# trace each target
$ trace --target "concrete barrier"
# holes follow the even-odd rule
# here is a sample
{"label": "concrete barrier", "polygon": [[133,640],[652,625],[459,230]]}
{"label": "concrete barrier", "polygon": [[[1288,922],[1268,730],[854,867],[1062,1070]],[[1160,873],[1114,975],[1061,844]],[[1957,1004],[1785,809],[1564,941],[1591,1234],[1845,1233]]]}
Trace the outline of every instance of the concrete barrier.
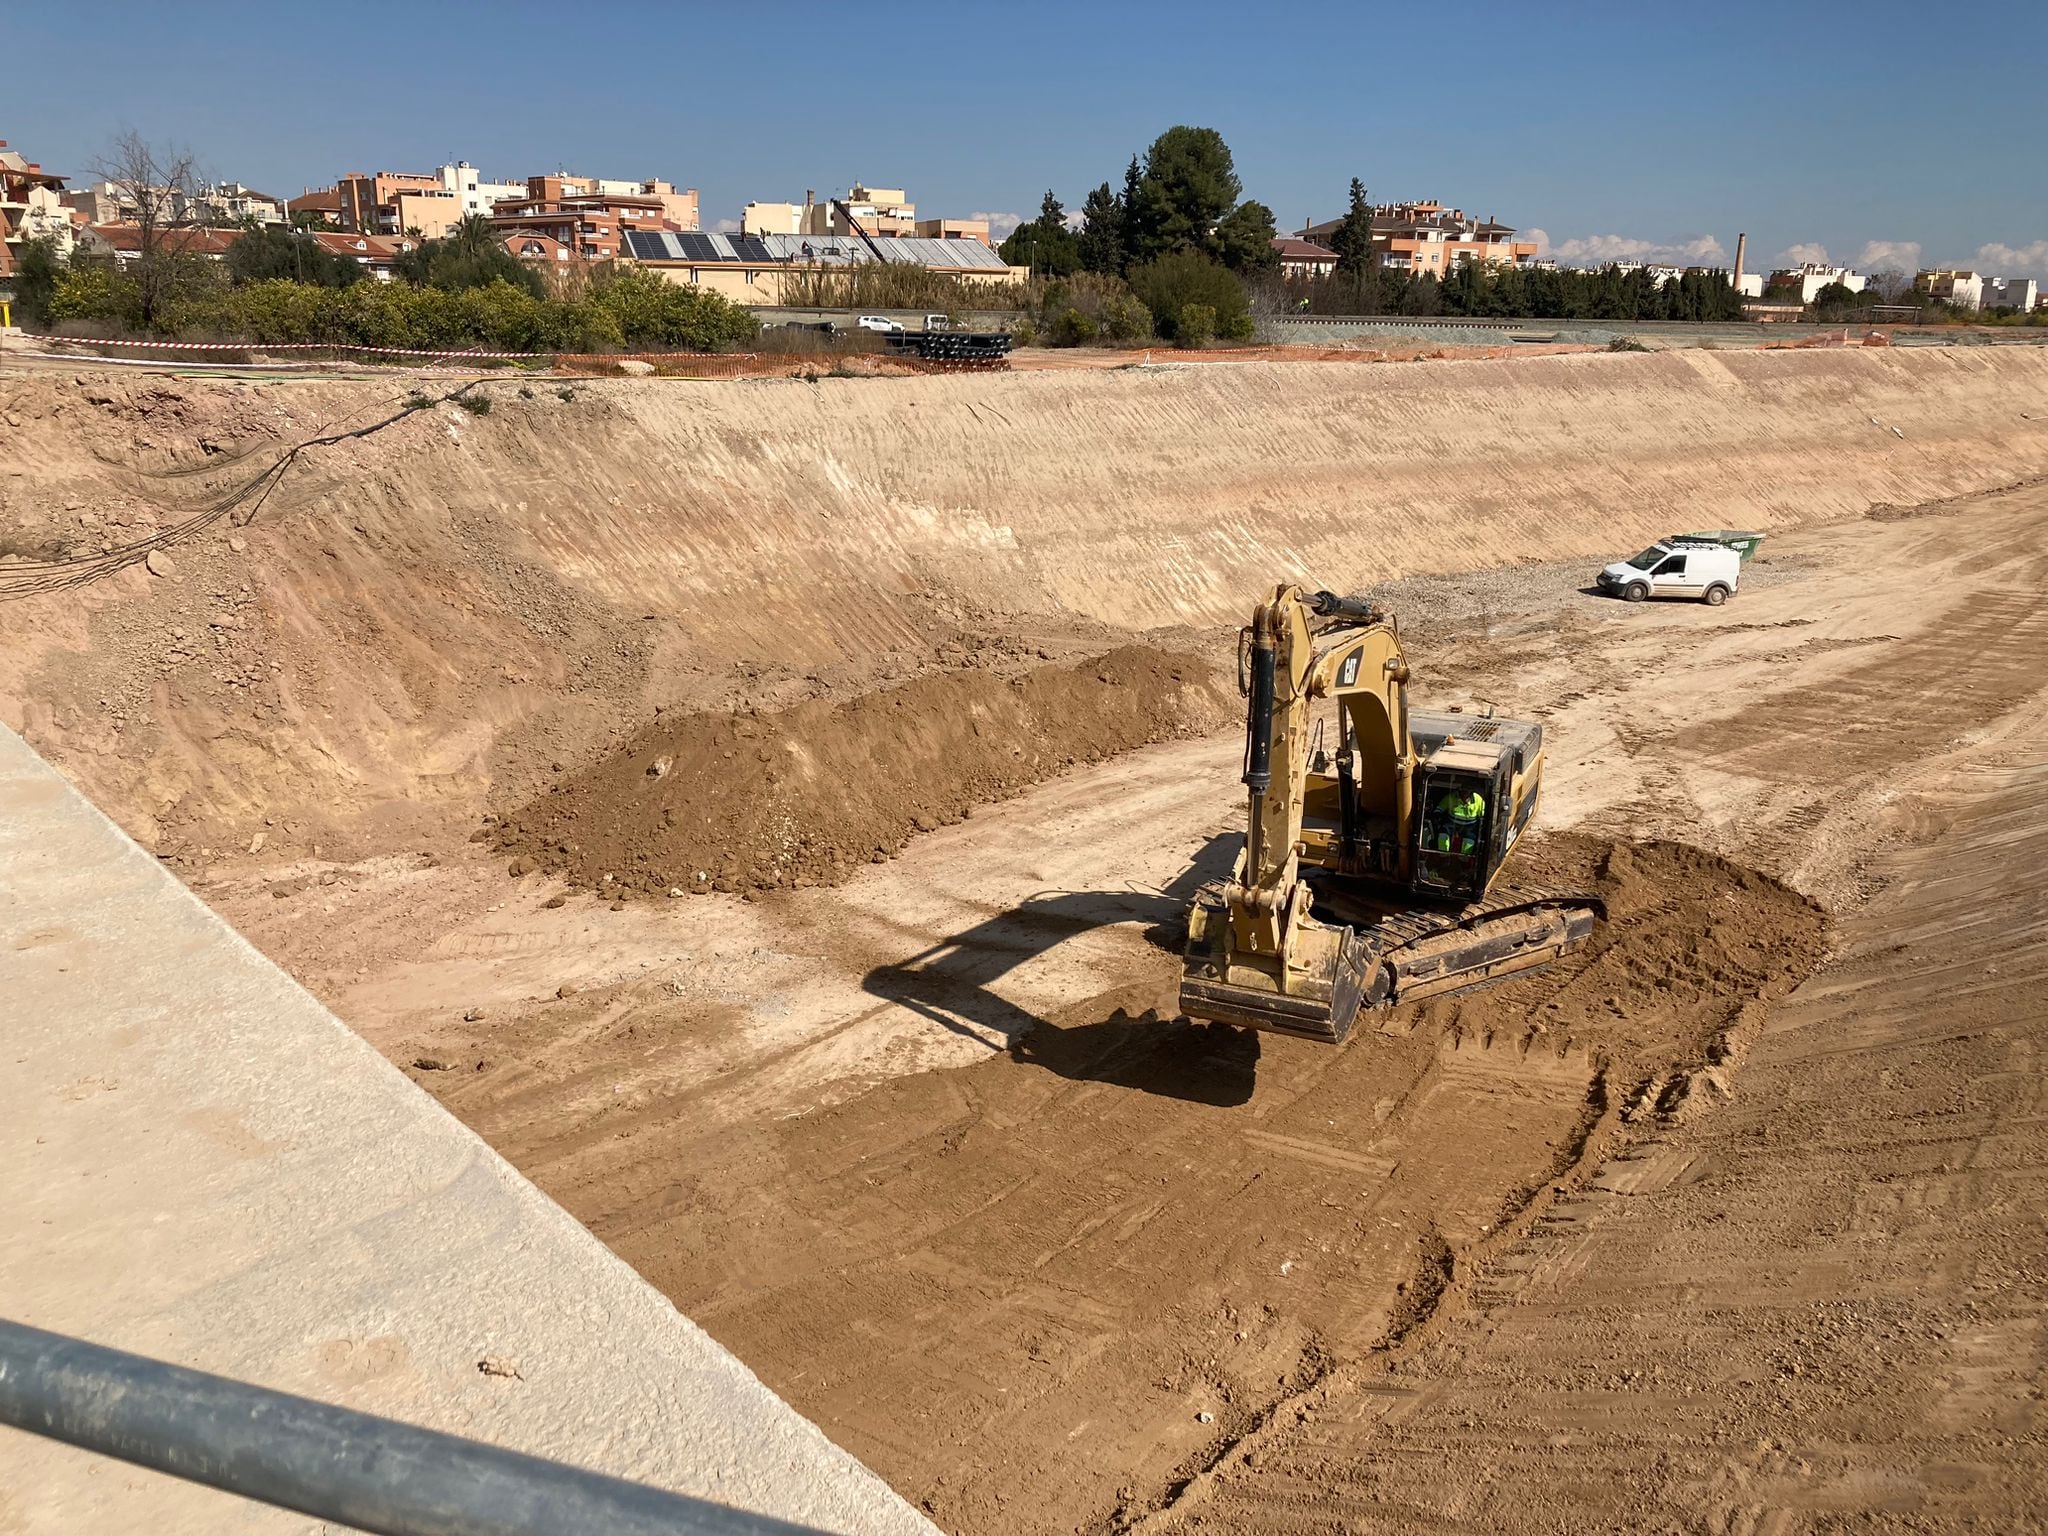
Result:
{"label": "concrete barrier", "polygon": [[[837,1531],[930,1534],[932,1526],[747,1370],[199,902],[10,731],[0,726],[0,1261],[0,1315],[170,1361]],[[300,1532],[313,1522],[6,1429],[0,1433],[0,1532]]]}

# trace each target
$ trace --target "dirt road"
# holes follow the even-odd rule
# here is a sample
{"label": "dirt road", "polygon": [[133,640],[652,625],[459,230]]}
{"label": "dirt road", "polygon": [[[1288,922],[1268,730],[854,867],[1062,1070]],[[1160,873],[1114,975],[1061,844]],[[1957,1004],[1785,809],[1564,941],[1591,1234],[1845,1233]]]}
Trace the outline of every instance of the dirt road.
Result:
{"label": "dirt road", "polygon": [[[1193,880],[1227,860],[1236,827],[1234,736],[1162,746],[1077,772],[927,835],[839,887],[605,909],[479,862],[352,870],[314,904],[224,886],[212,898],[315,981],[349,1019],[505,1152],[826,1429],[954,1530],[1102,1530],[1155,1518],[1219,1529],[1314,1529],[1426,1510],[1450,1522],[1496,1481],[1463,1465],[1524,1455],[1499,1415],[1550,1422],[1520,1397],[1475,1420],[1466,1388],[1429,1395],[1430,1371],[1505,1371],[1572,1398],[1573,1456],[1547,1456],[1552,1516],[1592,1498],[1606,1457],[1631,1467],[1640,1447],[1600,1404],[1651,1369],[1672,1404],[1710,1397],[1715,1447],[1626,1495],[1682,1505],[1713,1480],[1729,1510],[1773,1506],[1800,1437],[1799,1397],[1758,1388],[1753,1361],[1815,1338],[1814,1307],[1846,1295],[1885,1313],[1850,1267],[1767,1281],[1774,1306],[1701,1277],[1743,1267],[1711,1253],[1730,1195],[1634,1240],[1635,1285],[1724,1319],[1693,1343],[1691,1312],[1666,1313],[1629,1348],[1582,1292],[1592,1259],[1555,1256],[1555,1233],[1597,1230],[1615,1180],[1658,1183],[1707,1134],[1747,1180],[1740,1254],[1765,1267],[1795,1232],[1838,1230],[1840,1202],[1868,1201],[1846,1148],[1812,1188],[1754,1153],[1839,1139],[1793,1057],[1751,1089],[1748,1043],[1830,1037],[1836,971],[1774,1004],[1823,960],[1822,905],[1845,920],[1851,955],[1914,939],[1921,921],[1895,881],[1923,879],[1956,768],[2009,751],[2048,683],[2048,493],[2039,487],[1779,537],[1736,604],[1632,608],[1579,593],[1562,570],[1478,575],[1410,594],[1422,698],[1494,698],[1549,722],[1553,747],[1541,858],[1557,876],[1606,883],[1618,917],[1585,964],[1407,1015],[1342,1052],[1174,1022],[1172,920]],[[1826,1378],[1908,1457],[1918,1401],[1879,1354],[1840,1347]],[[1521,1307],[1529,1267],[1562,1297],[1515,1326],[1583,1306],[1520,1356],[1475,1355]],[[1929,1058],[1917,1095],[1978,1096],[1978,1046]],[[1370,1501],[1455,1447],[1459,1459],[1383,1508]],[[1501,1484],[1492,1528],[1544,1528]],[[1801,1135],[1763,1106],[1789,1094],[1815,1122]],[[1413,1391],[1452,1418],[1385,1419]],[[2024,1057],[2007,1054],[2001,1080],[2025,1097]],[[1709,1340],[1737,1329],[1741,1364]],[[1947,1498],[1932,1471],[1914,1498]]]}

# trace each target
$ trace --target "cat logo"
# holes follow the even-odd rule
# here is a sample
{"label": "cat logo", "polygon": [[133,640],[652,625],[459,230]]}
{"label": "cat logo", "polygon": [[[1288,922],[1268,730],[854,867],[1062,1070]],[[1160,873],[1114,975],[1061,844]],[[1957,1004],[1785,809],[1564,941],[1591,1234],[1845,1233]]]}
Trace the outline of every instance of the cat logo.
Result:
{"label": "cat logo", "polygon": [[1338,688],[1348,688],[1356,682],[1362,655],[1355,652],[1342,663],[1337,681]]}

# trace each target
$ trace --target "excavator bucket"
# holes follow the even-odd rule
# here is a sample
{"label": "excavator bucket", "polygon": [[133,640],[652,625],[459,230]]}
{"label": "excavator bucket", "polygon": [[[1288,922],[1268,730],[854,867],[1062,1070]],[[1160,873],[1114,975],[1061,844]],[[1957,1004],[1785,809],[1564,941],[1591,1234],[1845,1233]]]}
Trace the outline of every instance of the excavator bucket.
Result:
{"label": "excavator bucket", "polygon": [[1605,909],[1597,897],[1577,895],[1510,896],[1470,906],[1460,912],[1375,912],[1365,904],[1335,900],[1346,923],[1326,924],[1299,917],[1289,929],[1286,955],[1249,954],[1238,946],[1226,886],[1205,886],[1192,906],[1178,1004],[1186,1015],[1341,1045],[1348,1038],[1361,1011],[1470,990],[1552,963],[1588,940]]}
{"label": "excavator bucket", "polygon": [[1246,950],[1237,942],[1226,887],[1218,882],[1200,890],[1191,908],[1178,1006],[1185,1015],[1337,1044],[1347,1039],[1361,1008],[1380,1000],[1373,990],[1384,991],[1384,980],[1366,945],[1354,931],[1298,917],[1289,928],[1284,954],[1264,954]]}

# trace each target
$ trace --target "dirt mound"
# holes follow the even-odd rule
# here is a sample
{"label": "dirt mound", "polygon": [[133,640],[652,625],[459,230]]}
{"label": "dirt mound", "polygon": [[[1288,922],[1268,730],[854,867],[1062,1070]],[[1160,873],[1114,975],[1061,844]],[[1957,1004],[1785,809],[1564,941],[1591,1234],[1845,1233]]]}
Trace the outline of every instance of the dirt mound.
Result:
{"label": "dirt mound", "polygon": [[884,860],[916,832],[963,820],[975,805],[998,800],[1074,766],[1155,742],[1216,730],[1235,714],[1236,701],[1209,665],[1194,656],[1129,645],[1071,667],[1046,665],[1008,680],[977,669],[938,674],[842,702],[815,700],[775,713],[663,715],[618,752],[589,769],[567,776],[544,795],[478,834],[510,858],[513,874],[540,869],[607,893],[761,890],[832,882],[862,863]]}
{"label": "dirt mound", "polygon": [[[658,1127],[668,1184],[659,1198],[628,1198],[604,1175],[555,1194],[795,1405],[953,1531],[1096,1530],[1126,1524],[1311,1381],[1429,1321],[1437,1296],[1473,1251],[1588,1168],[1622,1119],[1655,1117],[1756,1025],[1758,1003],[1786,992],[1822,955],[1824,918],[1809,901],[1752,872],[1691,848],[1554,837],[1531,850],[1529,874],[1601,892],[1611,918],[1572,962],[1475,996],[1395,1011],[1342,1050],[1179,1020],[1172,1005],[1176,961],[1162,949],[1150,974],[1029,1027],[1007,1052],[965,1069],[904,1076],[824,1111],[678,1148],[686,1112]],[[983,982],[986,962],[966,935],[916,963],[873,972],[870,992],[1006,1029],[1018,1009]]]}

